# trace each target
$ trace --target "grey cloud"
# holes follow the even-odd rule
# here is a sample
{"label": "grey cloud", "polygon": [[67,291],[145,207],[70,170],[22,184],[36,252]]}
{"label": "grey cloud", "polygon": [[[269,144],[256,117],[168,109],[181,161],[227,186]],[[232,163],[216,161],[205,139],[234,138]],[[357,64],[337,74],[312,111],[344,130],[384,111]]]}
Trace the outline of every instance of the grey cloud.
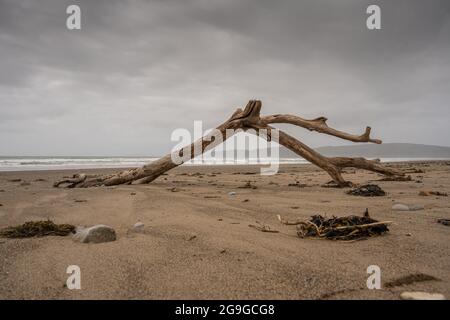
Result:
{"label": "grey cloud", "polygon": [[[447,0],[409,1],[311,0],[307,1],[231,0],[106,1],[0,0],[0,154],[57,154],[61,155],[106,154],[161,154],[171,149],[170,132],[177,127],[192,128],[193,120],[204,120],[207,128],[219,123],[250,98],[263,99],[263,113],[293,113],[307,117],[326,115],[336,128],[358,133],[367,125],[371,125],[376,135],[387,141],[411,142],[448,145],[449,92],[450,76],[450,4]],[[382,31],[370,31],[365,28],[365,10],[369,4],[379,4],[382,10]],[[347,143],[331,138],[289,127],[288,131],[314,146]],[[65,28],[66,6],[78,3],[82,11],[82,30],[70,31]]]}

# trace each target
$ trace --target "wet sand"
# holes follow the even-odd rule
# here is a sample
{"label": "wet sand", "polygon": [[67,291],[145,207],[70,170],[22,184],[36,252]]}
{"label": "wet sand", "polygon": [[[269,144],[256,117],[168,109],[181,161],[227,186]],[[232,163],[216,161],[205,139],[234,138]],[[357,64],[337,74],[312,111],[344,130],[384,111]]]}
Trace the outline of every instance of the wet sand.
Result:
{"label": "wet sand", "polygon": [[[189,166],[177,168],[148,185],[131,185],[82,189],[58,189],[51,187],[54,181],[75,172],[69,171],[0,172],[0,228],[35,220],[50,219],[55,222],[86,226],[105,224],[115,228],[118,238],[113,243],[85,244],[74,242],[70,236],[23,239],[0,239],[0,299],[398,299],[402,291],[425,291],[450,296],[450,227],[435,222],[439,218],[450,218],[450,197],[418,195],[423,189],[450,193],[450,161],[391,164],[406,170],[416,168],[425,172],[411,173],[413,182],[375,182],[387,192],[387,196],[370,198],[347,195],[345,189],[325,188],[320,186],[329,180],[327,174],[310,165],[285,165],[275,176],[261,176],[257,166]],[[281,225],[276,218],[277,213],[288,219],[306,219],[315,214],[343,216],[363,213],[367,207],[373,219],[395,221],[387,235],[349,243],[336,241],[297,238],[294,226]],[[385,284],[405,276],[419,273],[436,277],[439,281],[416,282],[387,288]],[[65,287],[67,276],[66,267],[77,264],[81,269],[81,290],[70,290]],[[366,285],[368,265],[377,265],[381,268],[382,290],[369,290]],[[356,183],[366,183],[380,178],[378,174],[349,169],[344,177]],[[392,204],[398,203],[425,205],[423,211],[391,211]],[[267,225],[280,233],[265,233],[249,227],[257,221]],[[145,224],[145,233],[135,233],[128,231],[139,220]],[[256,188],[242,188],[249,180]],[[289,186],[297,181],[306,187]],[[108,169],[88,172],[110,172],[116,170]]]}

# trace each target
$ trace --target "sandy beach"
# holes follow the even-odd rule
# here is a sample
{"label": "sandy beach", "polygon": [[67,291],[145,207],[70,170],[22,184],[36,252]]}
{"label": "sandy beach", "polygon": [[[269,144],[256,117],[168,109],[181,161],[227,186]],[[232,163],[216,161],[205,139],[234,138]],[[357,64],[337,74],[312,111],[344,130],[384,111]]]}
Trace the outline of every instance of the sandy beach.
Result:
{"label": "sandy beach", "polygon": [[[374,182],[387,192],[387,196],[371,198],[347,195],[346,189],[324,188],[320,186],[330,180],[326,173],[311,165],[284,165],[275,176],[261,176],[257,166],[185,166],[168,172],[149,185],[127,185],[81,189],[60,189],[52,187],[53,182],[76,172],[66,171],[0,172],[0,228],[20,224],[27,221],[51,219],[56,223],[69,223],[77,226],[108,225],[116,230],[117,240],[109,243],[86,244],[74,242],[71,236],[18,239],[0,239],[0,299],[398,299],[402,291],[423,291],[437,293],[450,297],[450,282],[449,227],[436,222],[440,218],[450,219],[450,201],[446,196],[419,196],[420,191],[450,192],[450,161],[399,163],[390,165],[411,171],[412,181],[404,182],[372,181],[382,178],[377,173],[347,169],[344,178],[359,184]],[[306,219],[315,214],[330,216],[361,215],[367,207],[373,219],[394,221],[386,235],[355,242],[346,242],[298,238],[294,226],[281,225],[277,218],[278,213],[288,219]],[[65,287],[67,276],[66,267],[77,264],[81,270],[81,290],[70,290]],[[368,265],[376,265],[381,268],[382,290],[369,290],[366,285]],[[433,276],[436,280],[385,287],[387,283],[415,273]],[[414,211],[392,211],[393,203],[423,205],[425,209]],[[249,227],[257,221],[269,226],[280,233],[265,233]],[[130,232],[130,228],[139,220],[146,225],[143,233]],[[242,188],[249,180],[255,188]],[[94,173],[118,170],[89,170]],[[288,186],[297,182],[307,186]]]}

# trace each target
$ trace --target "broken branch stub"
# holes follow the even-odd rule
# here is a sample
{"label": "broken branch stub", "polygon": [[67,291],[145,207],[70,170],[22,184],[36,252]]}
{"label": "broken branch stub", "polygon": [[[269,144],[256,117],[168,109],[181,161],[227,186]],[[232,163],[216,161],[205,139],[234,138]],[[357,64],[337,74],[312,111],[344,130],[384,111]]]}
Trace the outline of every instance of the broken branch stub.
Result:
{"label": "broken branch stub", "polygon": [[[327,119],[324,117],[308,120],[292,115],[273,115],[262,117],[260,115],[262,104],[260,100],[250,100],[244,110],[238,108],[230,118],[216,128],[215,133],[220,132],[222,139],[218,141],[210,135],[206,136],[175,152],[175,154],[170,153],[155,161],[138,168],[124,170],[115,174],[95,175],[78,174],[70,179],[65,179],[55,182],[54,187],[64,186],[70,188],[79,188],[97,186],[108,186],[122,184],[143,184],[150,183],[164,173],[205,152],[212,149],[231,136],[226,134],[228,129],[240,129],[244,130],[253,129],[258,134],[265,134],[267,139],[271,139],[271,130],[277,130],[269,124],[284,123],[291,124],[305,128],[309,130],[334,136],[343,139],[355,142],[370,142],[380,144],[381,140],[371,138],[369,126],[362,135],[354,135],[331,128],[326,123]],[[342,168],[353,167],[376,172],[389,176],[401,176],[405,174],[395,169],[388,168],[375,161],[362,158],[338,157],[325,157],[295,138],[278,129],[279,135],[279,144],[285,147],[324,170],[330,175],[336,185],[340,187],[349,186],[350,182],[344,180],[341,174]],[[173,161],[174,155],[184,160],[177,162]]]}

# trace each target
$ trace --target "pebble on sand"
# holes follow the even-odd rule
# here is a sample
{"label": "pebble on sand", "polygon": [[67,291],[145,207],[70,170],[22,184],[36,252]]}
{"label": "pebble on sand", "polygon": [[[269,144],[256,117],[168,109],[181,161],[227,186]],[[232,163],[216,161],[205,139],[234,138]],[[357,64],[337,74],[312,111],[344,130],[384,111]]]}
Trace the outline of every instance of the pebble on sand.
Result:
{"label": "pebble on sand", "polygon": [[392,206],[392,210],[399,211],[409,211],[409,207],[407,205],[398,203]]}
{"label": "pebble on sand", "polygon": [[416,291],[418,292],[405,292],[401,293],[400,298],[404,300],[446,300],[445,296],[441,294],[437,293],[431,293]]}
{"label": "pebble on sand", "polygon": [[234,191],[230,192],[229,191],[228,195],[232,196],[236,195],[236,192],[232,192]]}
{"label": "pebble on sand", "polygon": [[116,240],[116,235],[115,230],[111,227],[104,225],[96,225],[91,227],[82,229],[77,229],[77,231],[73,237],[73,241],[84,243],[98,243],[114,241]]}
{"label": "pebble on sand", "polygon": [[133,225],[132,230],[134,232],[140,233],[144,232],[145,224],[139,221]]}
{"label": "pebble on sand", "polygon": [[425,206],[416,204],[410,205],[403,204],[401,203],[397,203],[392,206],[392,210],[397,211],[411,211],[422,210],[425,208],[423,207]]}

